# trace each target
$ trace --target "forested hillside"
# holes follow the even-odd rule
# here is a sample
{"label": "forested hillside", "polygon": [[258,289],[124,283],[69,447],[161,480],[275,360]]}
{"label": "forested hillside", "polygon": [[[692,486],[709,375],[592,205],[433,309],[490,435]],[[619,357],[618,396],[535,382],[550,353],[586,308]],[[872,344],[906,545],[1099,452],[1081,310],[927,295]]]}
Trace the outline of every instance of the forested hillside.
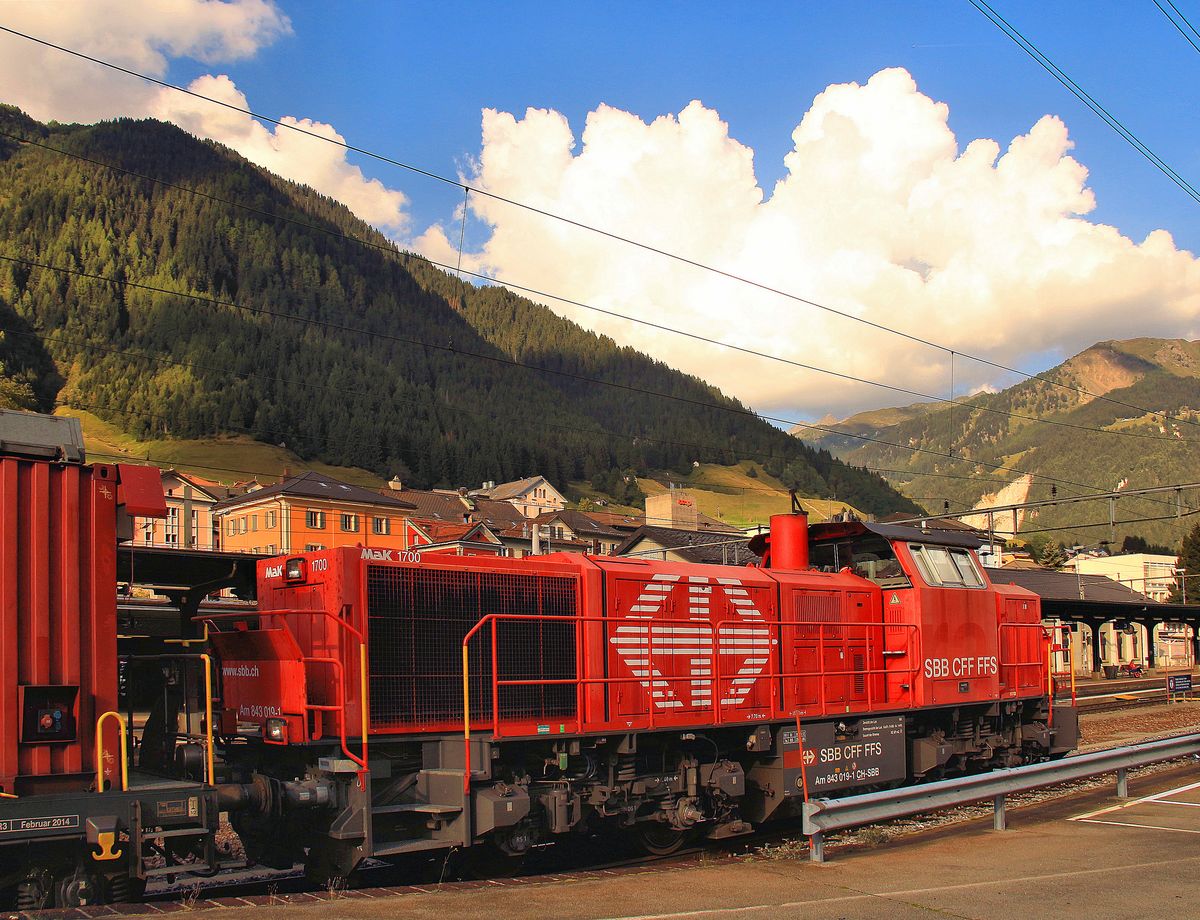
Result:
{"label": "forested hillside", "polygon": [[[956,512],[987,499],[1014,481],[1003,500],[1051,499],[1049,480],[1034,478],[1027,487],[1015,469],[1060,480],[1060,494],[1129,489],[1200,481],[1200,342],[1148,338],[1098,343],[1041,375],[994,394],[978,394],[963,400],[973,407],[920,404],[895,413],[864,413],[831,426],[836,430],[877,439],[871,443],[847,435],[797,432],[807,443],[828,449],[850,462],[893,469],[892,482],[936,512],[946,500]],[[1176,546],[1195,518],[1152,520],[1176,513],[1173,497],[1119,500],[1116,507],[1116,538],[1138,534],[1159,543]],[[1055,540],[1090,543],[1109,538],[1106,504],[1051,506],[1024,520],[1024,529],[1052,533]],[[1197,492],[1182,495],[1184,512],[1197,506]],[[934,453],[918,453],[884,444],[916,445]]]}
{"label": "forested hillside", "polygon": [[[326,463],[357,466],[424,485],[458,485],[543,473],[558,482],[596,478],[612,470],[690,470],[694,461],[724,463],[750,458],[808,495],[833,495],[877,513],[913,507],[881,479],[795,441],[702,381],[593,334],[502,288],[468,286],[391,244],[337,203],[250,165],[238,155],[160,122],[123,120],[91,126],[40,125],[11,107],[0,107],[0,130],[87,157],[92,163],[0,136],[0,256],[70,269],[78,275],[0,259],[0,404],[50,409],[57,404],[82,408],[137,436],[190,438],[242,433]],[[148,178],[136,178],[98,164],[110,164]]]}

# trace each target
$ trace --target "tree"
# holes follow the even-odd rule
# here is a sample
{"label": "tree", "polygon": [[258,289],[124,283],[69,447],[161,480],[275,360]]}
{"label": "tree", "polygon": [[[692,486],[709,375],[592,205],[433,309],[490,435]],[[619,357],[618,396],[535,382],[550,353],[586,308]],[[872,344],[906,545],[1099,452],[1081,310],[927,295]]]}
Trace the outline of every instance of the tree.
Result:
{"label": "tree", "polygon": [[1042,566],[1052,569],[1061,569],[1068,561],[1066,550],[1062,543],[1057,541],[1049,544],[1042,553],[1039,561]]}
{"label": "tree", "polygon": [[[1200,575],[1200,524],[1197,524],[1184,538],[1181,544],[1177,563],[1177,567],[1184,570],[1183,574],[1184,578],[1195,575]],[[1167,602],[1174,603],[1182,603],[1185,592],[1178,579]],[[1192,587],[1190,602],[1200,601],[1200,581],[1192,579],[1190,587]]]}
{"label": "tree", "polygon": [[1172,555],[1172,548],[1159,544],[1151,543],[1141,536],[1135,535],[1126,535],[1123,540],[1120,551],[1124,554],[1133,554],[1140,553],[1166,555]]}

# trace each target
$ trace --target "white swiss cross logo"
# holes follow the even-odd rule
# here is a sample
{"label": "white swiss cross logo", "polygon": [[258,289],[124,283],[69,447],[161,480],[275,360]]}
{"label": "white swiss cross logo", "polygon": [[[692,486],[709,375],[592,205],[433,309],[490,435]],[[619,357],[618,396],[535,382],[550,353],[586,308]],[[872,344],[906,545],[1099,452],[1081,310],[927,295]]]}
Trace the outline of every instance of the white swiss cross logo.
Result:
{"label": "white swiss cross logo", "polygon": [[[618,627],[610,642],[659,709],[712,707],[713,703],[713,645],[721,658],[721,706],[736,706],[744,701],[767,664],[772,646],[777,644],[766,621],[739,580],[670,574],[656,574],[645,586],[624,620],[635,621]],[[686,589],[689,620],[697,622],[695,626],[677,622],[649,622],[661,613],[668,595]],[[738,617],[713,624],[711,605],[714,587],[724,595]],[[679,668],[678,659],[687,659],[687,668]],[[732,658],[733,668],[725,666]]]}

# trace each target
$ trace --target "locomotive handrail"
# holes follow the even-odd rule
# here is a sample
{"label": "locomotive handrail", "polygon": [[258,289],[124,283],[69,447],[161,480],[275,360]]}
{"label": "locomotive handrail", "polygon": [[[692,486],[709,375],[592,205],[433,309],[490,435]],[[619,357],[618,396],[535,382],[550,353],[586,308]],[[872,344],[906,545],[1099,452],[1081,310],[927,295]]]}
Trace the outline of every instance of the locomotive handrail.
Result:
{"label": "locomotive handrail", "polygon": [[110,718],[116,718],[119,728],[121,776],[121,791],[128,791],[128,732],[126,720],[122,714],[114,710],[110,710],[101,714],[96,720],[96,786],[97,792],[104,792],[103,755],[103,736],[102,731],[103,723]]}
{"label": "locomotive handrail", "polygon": [[[344,754],[364,771],[368,768],[365,759],[361,759],[350,751],[347,744],[345,702],[339,705],[314,704],[306,703],[304,708],[308,711],[331,711],[339,713],[339,732],[341,747]],[[340,660],[331,657],[303,656],[301,659],[302,663],[328,664],[334,667],[342,690],[343,700],[346,695],[346,689],[345,670]]]}
{"label": "locomotive handrail", "polygon": [[[269,611],[211,613],[199,614],[193,617],[192,621],[245,620],[252,616],[260,619],[270,616],[286,617],[296,615],[319,616],[329,620],[352,635],[359,643],[359,695],[361,723],[361,759],[350,755],[346,747],[343,731],[343,750],[352,761],[360,765],[363,771],[368,770],[369,701],[367,669],[368,665],[367,642],[364,633],[339,616],[325,610],[289,609],[267,610]],[[343,700],[349,695],[345,684],[344,669],[342,675]],[[343,730],[345,720],[343,715]]]}
{"label": "locomotive handrail", "polygon": [[[907,675],[911,681],[920,671],[920,630],[917,624],[881,621],[859,622],[828,622],[798,619],[774,620],[757,623],[773,632],[773,651],[777,651],[781,627],[797,626],[817,629],[817,635],[810,640],[819,646],[824,645],[826,630],[841,629],[840,645],[847,651],[849,642],[864,643],[864,661],[869,662],[886,650],[876,647],[887,635],[886,629],[900,629],[909,632],[909,647],[905,653],[914,659],[906,669],[886,666],[831,672],[821,657],[817,670],[791,671],[775,668],[775,654],[768,653],[766,669],[758,676],[769,680],[773,702],[777,700],[778,682],[787,679],[819,678],[820,714],[828,714],[826,683],[830,677],[862,678],[866,709],[848,707],[845,712],[902,710],[906,704],[875,705],[873,682],[882,677]],[[645,677],[586,677],[579,674],[580,654],[576,656],[575,677],[550,679],[503,679],[499,677],[496,637],[497,624],[504,621],[578,624],[623,622],[626,618],[606,616],[549,616],[542,614],[504,614],[484,614],[463,637],[463,732],[465,752],[464,788],[470,788],[470,679],[469,644],[486,626],[492,630],[491,682],[492,686],[492,728],[494,738],[501,734],[499,688],[513,686],[577,686],[577,703],[574,721],[581,732],[584,715],[582,701],[584,688],[588,686],[620,684],[644,684]],[[707,631],[712,660],[712,687],[718,691],[722,678],[720,671],[722,627],[757,625],[734,619],[711,622],[679,617],[658,617],[634,622],[653,626],[677,623]],[[722,722],[720,693],[713,693],[712,707],[715,721]],[[647,630],[647,658],[653,658],[654,629]],[[652,729],[655,724],[655,707],[650,706],[645,715]],[[691,680],[691,676],[659,678],[667,682]],[[575,631],[578,652],[582,630]],[[807,710],[810,704],[802,704],[800,708]]]}

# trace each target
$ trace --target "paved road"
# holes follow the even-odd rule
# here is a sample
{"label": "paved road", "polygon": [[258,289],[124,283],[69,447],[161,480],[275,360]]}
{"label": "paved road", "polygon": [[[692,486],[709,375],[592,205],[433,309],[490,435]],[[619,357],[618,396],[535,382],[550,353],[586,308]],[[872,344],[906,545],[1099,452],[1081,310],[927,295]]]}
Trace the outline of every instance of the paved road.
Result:
{"label": "paved road", "polygon": [[[416,920],[476,917],[582,920],[605,918],[651,918],[657,920],[696,918],[879,918],[883,920],[970,918],[1005,920],[1043,918],[1200,917],[1200,765],[1191,765],[1131,783],[1132,800],[1111,799],[1111,789],[1010,812],[1008,832],[992,832],[989,820],[897,840],[875,850],[828,850],[830,861],[821,867],[802,861],[715,857],[692,865],[587,875],[559,880],[528,879],[391,893],[381,889],[346,893],[331,901],[245,907],[252,920],[369,920],[401,916]],[[237,920],[237,904],[230,898],[219,913]]]}

